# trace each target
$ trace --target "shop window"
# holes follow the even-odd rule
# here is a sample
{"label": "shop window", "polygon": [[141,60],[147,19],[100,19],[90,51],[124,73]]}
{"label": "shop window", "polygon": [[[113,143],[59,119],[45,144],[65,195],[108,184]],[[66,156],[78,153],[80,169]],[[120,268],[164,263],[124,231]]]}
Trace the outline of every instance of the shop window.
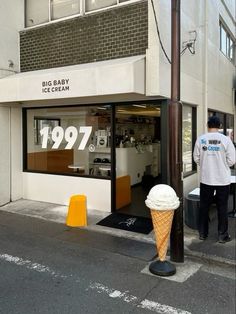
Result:
{"label": "shop window", "polygon": [[229,31],[228,32],[225,26],[224,26],[222,22],[220,22],[220,49],[223,54],[231,61],[233,62],[234,60],[234,52],[235,46],[233,38]]}
{"label": "shop window", "polygon": [[183,144],[183,170],[184,176],[186,176],[196,170],[196,166],[193,160],[192,154],[194,145],[196,140],[196,110],[195,108],[190,106],[184,105],[183,108],[183,126],[182,130]]}
{"label": "shop window", "polygon": [[116,154],[116,173],[117,177],[124,175],[130,175],[131,181],[131,186],[142,183],[146,187],[153,183],[151,182],[160,175],[161,171],[160,140],[161,140],[160,127],[160,117],[161,113],[159,105],[153,104],[133,104],[131,105],[120,105],[116,106],[116,125],[115,132]]}
{"label": "shop window", "polygon": [[52,143],[52,131],[56,126],[60,126],[60,119],[43,118],[39,118],[35,117],[34,120],[34,144],[37,145],[42,145],[42,137],[40,133],[40,131],[46,127],[47,129],[48,127],[48,134],[47,141],[48,139],[48,144]]}
{"label": "shop window", "polygon": [[46,108],[38,109],[25,109],[24,133],[26,133],[24,147],[25,154],[24,159],[24,170],[27,171],[48,173],[89,176],[104,178],[110,178],[111,168],[111,111],[110,106],[102,106]]}

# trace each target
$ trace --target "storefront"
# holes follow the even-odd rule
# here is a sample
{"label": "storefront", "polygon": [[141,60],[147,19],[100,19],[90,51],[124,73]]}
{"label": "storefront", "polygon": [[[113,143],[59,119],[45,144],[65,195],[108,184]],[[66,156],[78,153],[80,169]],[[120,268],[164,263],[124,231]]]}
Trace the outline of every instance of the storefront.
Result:
{"label": "storefront", "polygon": [[[168,183],[168,147],[167,140],[168,136],[167,99],[160,97],[146,97],[146,60],[145,56],[131,57],[86,64],[22,73],[6,77],[0,81],[1,116],[2,120],[1,145],[4,149],[2,156],[3,165],[0,169],[0,184],[5,188],[1,190],[0,205],[21,198],[67,205],[72,194],[83,194],[87,196],[87,208],[108,212],[117,210],[143,216],[147,215],[144,201],[151,186],[158,183]],[[183,108],[183,166],[184,176],[189,176],[197,171],[192,159],[192,150],[196,136],[196,107],[185,104]]]}
{"label": "storefront", "polygon": [[161,139],[161,102],[154,101],[150,102],[119,103],[88,105],[51,107],[23,108],[23,125],[24,139],[23,143],[24,185],[27,198],[51,201],[58,203],[66,203],[62,198],[66,199],[74,193],[87,195],[93,209],[97,209],[109,211],[113,210],[132,211],[136,214],[141,215],[145,214],[144,200],[151,184],[160,181],[161,167],[160,143]]}
{"label": "storefront", "polygon": [[[161,112],[166,110],[166,100],[145,98],[145,59],[142,55],[118,60],[100,62],[76,66],[23,73],[6,78],[1,81],[1,92],[2,110],[17,110],[18,114],[17,119],[22,119],[20,124],[16,122],[16,118],[10,113],[9,126],[14,129],[9,145],[11,151],[16,137],[23,132],[18,148],[18,154],[22,154],[23,171],[19,169],[21,179],[18,188],[22,190],[22,198],[62,204],[67,204],[71,195],[76,194],[86,194],[88,209],[94,209],[104,211],[127,210],[138,215],[145,215],[144,201],[150,185],[161,181],[165,175],[165,166],[161,167],[161,148],[166,139],[161,138],[161,128],[166,126],[166,122],[161,127]],[[15,168],[14,161],[9,168],[9,182],[15,182],[11,175]],[[12,191],[10,186],[11,200]]]}

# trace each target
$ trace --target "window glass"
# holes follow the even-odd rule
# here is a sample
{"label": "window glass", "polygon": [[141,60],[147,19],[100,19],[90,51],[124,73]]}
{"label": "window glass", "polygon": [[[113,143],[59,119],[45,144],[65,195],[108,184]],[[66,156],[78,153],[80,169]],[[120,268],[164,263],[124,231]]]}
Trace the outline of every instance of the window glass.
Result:
{"label": "window glass", "polygon": [[233,61],[234,55],[234,51],[235,47],[233,39],[231,35],[226,29],[223,25],[224,24],[220,23],[220,49],[226,57],[227,57],[232,61]]}
{"label": "window glass", "polygon": [[85,11],[91,11],[99,9],[106,7],[107,7],[117,4],[117,0],[86,0],[85,3]]}
{"label": "window glass", "polygon": [[229,44],[229,56],[231,60],[233,60],[234,50],[234,44],[232,39],[230,39]]}
{"label": "window glass", "polygon": [[36,25],[50,21],[49,20],[49,13],[48,0],[26,0],[26,26],[28,27]]}
{"label": "window glass", "polygon": [[182,133],[183,141],[183,170],[184,174],[185,174],[192,171],[193,169],[192,151],[193,147],[193,141],[195,141],[195,139],[193,139],[193,108],[189,106],[183,106],[183,126],[182,130],[183,134]]}
{"label": "window glass", "polygon": [[222,26],[221,29],[221,50],[226,56],[227,54],[227,36],[226,32]]}
{"label": "window glass", "polygon": [[53,0],[51,1],[52,19],[57,19],[68,16],[80,13],[80,1],[78,0]]}
{"label": "window glass", "polygon": [[150,175],[154,178],[158,177],[161,171],[160,166],[160,108],[155,104],[134,104],[132,105],[120,105],[116,106],[116,128],[115,132],[116,152],[116,173],[117,177],[125,175],[129,175],[131,180],[131,186],[142,182],[143,176]]}
{"label": "window glass", "polygon": [[219,133],[224,134],[225,134],[225,115],[222,113],[214,111],[208,111],[208,117],[213,116],[213,115],[218,117],[219,118],[221,125],[220,123]]}
{"label": "window glass", "polygon": [[33,171],[55,173],[104,177],[110,177],[111,169],[110,170],[111,155],[110,151],[111,137],[111,113],[110,106],[102,106],[84,107],[50,108],[36,109],[27,109],[27,156],[25,156],[27,165],[26,170]]}
{"label": "window glass", "polygon": [[234,119],[233,115],[224,113],[222,113],[215,111],[209,110],[208,112],[208,116],[212,116],[213,115],[217,116],[220,120],[221,124],[219,131],[221,133],[231,138],[232,141],[234,141]]}
{"label": "window glass", "polygon": [[227,114],[226,117],[226,136],[228,136],[234,143],[234,119],[233,115],[231,115]]}

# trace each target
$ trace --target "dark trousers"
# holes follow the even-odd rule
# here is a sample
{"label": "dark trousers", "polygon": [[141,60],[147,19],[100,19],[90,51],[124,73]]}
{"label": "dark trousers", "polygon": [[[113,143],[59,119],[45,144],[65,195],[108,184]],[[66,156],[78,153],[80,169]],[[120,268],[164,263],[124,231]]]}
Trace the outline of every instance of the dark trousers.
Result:
{"label": "dark trousers", "polygon": [[[208,236],[208,229],[209,225],[208,214],[210,206],[215,199],[217,209],[218,219],[218,235],[228,235],[228,202],[230,187],[230,185],[222,186],[212,186],[201,183],[200,186],[200,207],[199,228],[199,232],[201,235]],[[214,192],[216,193],[214,197]]]}

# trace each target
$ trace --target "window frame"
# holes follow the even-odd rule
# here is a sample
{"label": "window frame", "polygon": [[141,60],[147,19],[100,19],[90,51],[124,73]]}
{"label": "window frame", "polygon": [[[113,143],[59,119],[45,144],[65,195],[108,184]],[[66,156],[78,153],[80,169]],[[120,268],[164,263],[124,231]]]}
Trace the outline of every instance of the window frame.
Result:
{"label": "window frame", "polygon": [[[234,37],[228,29],[223,21],[220,18],[219,25],[220,35],[219,42],[220,40],[220,45],[219,45],[221,53],[230,61],[233,63],[234,63],[235,59],[235,39]],[[224,31],[226,35],[226,43],[223,44],[227,46],[223,46],[222,37],[222,31]],[[232,42],[233,47],[230,50],[230,42]],[[232,54],[232,58],[231,56]]]}
{"label": "window frame", "polygon": [[26,11],[27,5],[27,1],[31,1],[29,0],[25,0],[24,3],[24,10],[25,14],[24,25],[24,30],[35,28],[50,24],[55,23],[62,21],[80,16],[82,16],[96,13],[97,12],[114,9],[114,8],[142,1],[144,0],[129,0],[121,2],[119,1],[121,0],[116,0],[117,2],[116,4],[109,6],[97,9],[90,11],[86,11],[85,8],[85,1],[87,0],[77,0],[80,4],[80,11],[81,12],[56,19],[52,19],[52,11],[53,13],[52,6],[52,1],[48,0],[48,20],[47,22],[43,22],[35,25],[29,26],[27,26],[27,9]]}

